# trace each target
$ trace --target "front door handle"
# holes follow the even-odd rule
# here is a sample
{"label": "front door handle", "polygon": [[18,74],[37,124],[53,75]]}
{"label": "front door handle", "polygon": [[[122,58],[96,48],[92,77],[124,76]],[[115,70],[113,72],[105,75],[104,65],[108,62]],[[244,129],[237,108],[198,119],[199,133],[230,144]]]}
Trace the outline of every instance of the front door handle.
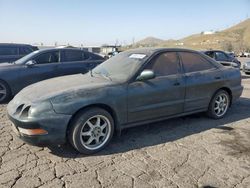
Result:
{"label": "front door handle", "polygon": [[179,86],[180,84],[181,83],[177,82],[173,84],[175,86]]}
{"label": "front door handle", "polygon": [[220,76],[216,76],[215,79],[218,80],[222,78]]}

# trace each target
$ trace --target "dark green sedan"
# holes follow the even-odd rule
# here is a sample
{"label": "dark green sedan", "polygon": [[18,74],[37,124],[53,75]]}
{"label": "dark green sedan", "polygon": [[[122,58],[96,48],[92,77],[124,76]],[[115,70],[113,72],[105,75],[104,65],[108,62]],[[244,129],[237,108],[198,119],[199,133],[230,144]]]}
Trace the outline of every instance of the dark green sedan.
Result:
{"label": "dark green sedan", "polygon": [[41,145],[61,144],[69,141],[75,149],[82,153],[91,154],[104,148],[110,141],[115,131],[119,131],[129,127],[153,122],[200,112],[206,112],[209,117],[216,119],[224,117],[230,106],[242,94],[241,77],[239,70],[231,67],[225,67],[219,64],[209,57],[193,50],[179,49],[136,49],[120,53],[95,68],[87,74],[80,74],[55,78],[44,81],[28,86],[15,96],[15,98],[7,106],[9,118],[13,123],[13,128],[19,137],[30,144],[37,145]]}

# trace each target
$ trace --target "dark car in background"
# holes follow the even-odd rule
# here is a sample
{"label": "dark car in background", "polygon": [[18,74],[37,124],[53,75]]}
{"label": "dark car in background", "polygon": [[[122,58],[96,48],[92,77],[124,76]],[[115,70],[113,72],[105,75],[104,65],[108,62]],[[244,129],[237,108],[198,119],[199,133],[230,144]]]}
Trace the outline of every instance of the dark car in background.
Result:
{"label": "dark car in background", "polygon": [[236,68],[240,68],[241,64],[241,62],[236,58],[232,55],[230,55],[227,53],[223,51],[217,50],[209,50],[207,51],[201,51],[205,54],[214,59],[218,62],[225,66],[231,66]]}
{"label": "dark car in background", "polygon": [[[74,74],[81,73],[85,73],[92,69],[96,66],[104,61],[102,57],[92,53],[78,49],[74,48],[57,48],[53,49],[48,49],[38,50],[31,53],[18,60],[11,63],[0,63],[0,102],[5,102],[12,96],[19,92],[20,90],[29,85],[40,81],[54,77]],[[60,83],[63,85],[64,82]]]}
{"label": "dark car in background", "polygon": [[227,52],[228,55],[233,58],[236,58],[236,56],[234,52]]}
{"label": "dark car in background", "polygon": [[232,67],[225,67],[205,55],[195,51],[182,49],[166,49],[138,49],[122,52],[111,58],[95,68],[90,73],[59,77],[40,82],[27,87],[17,94],[13,100],[9,103],[7,109],[10,120],[13,122],[13,128],[20,137],[25,141],[34,145],[41,145],[62,144],[68,140],[80,153],[90,154],[96,152],[104,148],[108,144],[112,137],[115,130],[119,131],[129,127],[200,112],[206,112],[209,117],[216,119],[224,117],[230,106],[234,101],[240,97],[243,89],[241,85],[241,75],[239,70]]}
{"label": "dark car in background", "polygon": [[5,43],[0,43],[0,63],[7,62],[11,62],[15,61],[32,52],[37,50],[39,49],[35,46],[30,45],[26,44],[15,44],[9,43],[11,44]]}

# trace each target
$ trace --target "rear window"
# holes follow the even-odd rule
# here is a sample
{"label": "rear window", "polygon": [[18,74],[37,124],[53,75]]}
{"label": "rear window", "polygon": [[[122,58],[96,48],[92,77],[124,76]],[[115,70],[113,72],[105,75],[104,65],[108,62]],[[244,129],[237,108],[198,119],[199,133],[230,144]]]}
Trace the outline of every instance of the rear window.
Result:
{"label": "rear window", "polygon": [[18,48],[14,47],[0,47],[0,55],[17,55],[18,53]]}
{"label": "rear window", "polygon": [[201,56],[201,55],[189,52],[182,52],[178,53],[180,54],[183,64],[185,72],[187,73],[191,72],[195,72],[207,70],[214,68],[215,68],[211,63]]}

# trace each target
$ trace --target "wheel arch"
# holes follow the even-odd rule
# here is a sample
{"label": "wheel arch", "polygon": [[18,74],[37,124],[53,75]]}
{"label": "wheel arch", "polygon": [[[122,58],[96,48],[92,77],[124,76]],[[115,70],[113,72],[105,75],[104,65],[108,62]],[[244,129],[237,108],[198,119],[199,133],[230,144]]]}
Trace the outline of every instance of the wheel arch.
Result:
{"label": "wheel arch", "polygon": [[106,104],[98,103],[96,104],[91,104],[83,107],[79,109],[73,114],[68,123],[67,128],[66,134],[68,135],[68,133],[70,129],[71,124],[74,119],[77,115],[78,114],[81,112],[91,108],[100,108],[106,110],[112,117],[114,121],[115,130],[118,131],[120,130],[120,127],[118,122],[118,118],[116,113],[114,109],[108,105]]}
{"label": "wheel arch", "polygon": [[5,80],[0,78],[0,82],[4,82],[9,88],[12,94],[12,90],[9,83]]}
{"label": "wheel arch", "polygon": [[217,89],[213,95],[212,98],[214,97],[219,90],[223,90],[227,92],[229,94],[230,100],[230,107],[232,103],[232,92],[230,88],[228,87],[222,87],[218,89]]}

